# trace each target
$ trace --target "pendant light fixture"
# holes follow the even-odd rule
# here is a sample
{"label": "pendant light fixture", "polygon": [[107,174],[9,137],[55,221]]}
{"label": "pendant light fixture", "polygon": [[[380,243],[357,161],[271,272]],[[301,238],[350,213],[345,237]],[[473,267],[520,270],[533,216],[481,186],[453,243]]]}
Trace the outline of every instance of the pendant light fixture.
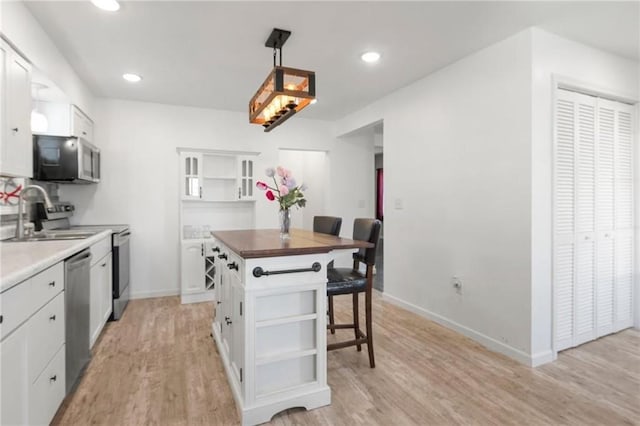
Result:
{"label": "pendant light fixture", "polygon": [[[315,72],[282,66],[282,47],[290,35],[290,31],[278,29],[274,29],[264,45],[273,49],[273,68],[263,83],[249,102],[249,115],[250,123],[263,125],[265,132],[269,132],[287,120],[292,116],[310,104],[315,98]],[[275,63],[279,53],[279,66]]]}

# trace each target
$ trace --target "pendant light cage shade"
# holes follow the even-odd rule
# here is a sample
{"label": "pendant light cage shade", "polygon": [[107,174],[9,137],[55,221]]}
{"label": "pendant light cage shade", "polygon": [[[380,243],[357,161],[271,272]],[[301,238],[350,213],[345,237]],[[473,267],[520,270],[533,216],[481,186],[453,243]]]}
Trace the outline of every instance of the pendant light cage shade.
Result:
{"label": "pendant light cage shade", "polygon": [[280,66],[275,66],[249,103],[249,111],[250,123],[263,125],[266,133],[281,124],[293,115],[308,106],[315,97],[315,72]]}

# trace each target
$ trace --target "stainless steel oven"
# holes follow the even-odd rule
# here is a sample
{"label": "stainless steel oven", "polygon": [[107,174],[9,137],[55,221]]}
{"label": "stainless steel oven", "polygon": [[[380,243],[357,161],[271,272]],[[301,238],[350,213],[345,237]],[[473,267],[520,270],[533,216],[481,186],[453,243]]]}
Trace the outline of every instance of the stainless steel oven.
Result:
{"label": "stainless steel oven", "polygon": [[48,136],[36,135],[33,141],[34,171],[34,179],[42,181],[49,181],[67,183],[96,183],[100,181],[100,150],[89,142],[81,138],[71,137]]}
{"label": "stainless steel oven", "polygon": [[126,229],[118,233],[113,234],[112,248],[113,252],[113,311],[111,320],[119,320],[129,300],[130,264],[130,230]]}

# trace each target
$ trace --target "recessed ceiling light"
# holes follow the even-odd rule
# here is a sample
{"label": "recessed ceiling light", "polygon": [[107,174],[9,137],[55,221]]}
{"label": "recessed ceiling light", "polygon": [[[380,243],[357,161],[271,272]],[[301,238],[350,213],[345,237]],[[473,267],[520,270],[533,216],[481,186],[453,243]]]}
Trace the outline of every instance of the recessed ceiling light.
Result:
{"label": "recessed ceiling light", "polygon": [[317,98],[315,98],[311,100],[310,103],[311,104],[316,104],[317,102]]}
{"label": "recessed ceiling light", "polygon": [[139,75],[131,73],[124,73],[122,77],[127,81],[132,83],[136,83],[141,81],[142,79],[143,78]]}
{"label": "recessed ceiling light", "polygon": [[371,51],[367,52],[366,52],[361,55],[361,59],[365,62],[369,63],[373,63],[377,62],[380,58],[381,55],[377,52]]}
{"label": "recessed ceiling light", "polygon": [[91,0],[92,3],[97,7],[103,10],[112,12],[120,10],[120,6],[117,0]]}

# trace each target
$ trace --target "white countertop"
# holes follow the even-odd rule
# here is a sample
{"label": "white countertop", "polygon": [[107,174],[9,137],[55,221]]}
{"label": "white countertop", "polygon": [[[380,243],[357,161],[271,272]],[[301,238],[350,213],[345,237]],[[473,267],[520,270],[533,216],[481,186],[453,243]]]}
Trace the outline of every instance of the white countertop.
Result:
{"label": "white countertop", "polygon": [[0,293],[4,291],[53,265],[58,262],[65,259],[105,238],[110,238],[112,230],[105,230],[88,238],[72,240],[63,240],[28,242],[0,242]]}

